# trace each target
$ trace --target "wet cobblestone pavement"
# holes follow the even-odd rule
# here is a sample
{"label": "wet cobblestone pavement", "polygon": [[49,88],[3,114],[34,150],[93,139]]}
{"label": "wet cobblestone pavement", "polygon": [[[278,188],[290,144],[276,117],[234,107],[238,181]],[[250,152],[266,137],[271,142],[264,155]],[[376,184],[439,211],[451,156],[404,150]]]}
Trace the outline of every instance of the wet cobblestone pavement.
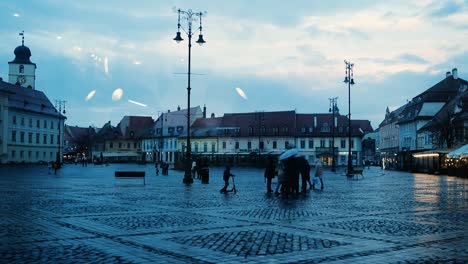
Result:
{"label": "wet cobblestone pavement", "polygon": [[[107,166],[92,166],[66,165],[58,175],[48,175],[47,168],[38,166],[14,167],[0,167],[0,237],[0,263],[235,263],[239,262],[268,263],[468,263],[468,179],[389,171],[382,171],[378,168],[366,169],[363,179],[349,180],[340,173],[325,172],[325,191],[311,191],[307,195],[287,199],[280,196],[266,194],[262,170],[254,169],[234,168],[238,193],[220,194],[219,190],[223,185],[221,168],[211,168],[210,184],[204,185],[197,179],[191,187],[182,184],[183,172],[170,171],[168,176],[155,176],[153,166],[118,164]],[[146,186],[138,179],[113,179],[114,170],[143,170],[147,172]]]}

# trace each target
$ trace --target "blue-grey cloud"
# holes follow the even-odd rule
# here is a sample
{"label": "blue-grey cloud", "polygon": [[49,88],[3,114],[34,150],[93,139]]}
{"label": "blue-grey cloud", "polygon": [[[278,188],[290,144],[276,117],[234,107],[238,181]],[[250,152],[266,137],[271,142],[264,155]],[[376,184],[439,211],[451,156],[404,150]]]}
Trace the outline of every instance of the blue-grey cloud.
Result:
{"label": "blue-grey cloud", "polygon": [[398,61],[411,63],[420,64],[425,64],[429,62],[422,57],[412,54],[405,53],[407,54],[403,54],[399,56],[398,57]]}
{"label": "blue-grey cloud", "polygon": [[451,15],[462,11],[463,7],[463,5],[457,2],[452,0],[442,2],[436,1],[435,4],[438,5],[433,7],[433,11],[430,12],[429,15],[435,17],[443,17]]}
{"label": "blue-grey cloud", "polygon": [[369,39],[369,35],[362,31],[358,29],[354,28],[340,28],[340,31],[333,31],[322,29],[315,25],[312,25],[307,27],[307,32],[312,36],[323,36],[331,38],[340,38],[344,37],[349,38],[349,37],[358,39],[367,40]]}
{"label": "blue-grey cloud", "polygon": [[427,60],[417,55],[413,54],[406,53],[398,56],[394,58],[389,59],[381,58],[360,58],[356,59],[359,61],[363,61],[377,63],[385,65],[392,65],[405,63],[416,64],[425,64],[429,63]]}

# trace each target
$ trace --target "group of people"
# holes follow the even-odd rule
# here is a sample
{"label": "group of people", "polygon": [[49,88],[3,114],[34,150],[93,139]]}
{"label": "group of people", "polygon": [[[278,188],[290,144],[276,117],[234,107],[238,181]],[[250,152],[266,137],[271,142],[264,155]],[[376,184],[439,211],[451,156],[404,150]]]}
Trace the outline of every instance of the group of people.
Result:
{"label": "group of people", "polygon": [[[279,194],[280,192],[286,196],[292,194],[306,193],[309,185],[309,189],[315,189],[315,182],[320,180],[320,189],[324,190],[323,177],[323,165],[320,159],[317,157],[315,161],[314,178],[312,181],[310,174],[311,168],[308,161],[302,156],[294,156],[278,161],[272,157],[269,160],[264,174],[267,184],[267,192],[269,193],[273,192],[272,187],[272,182],[273,178],[278,177],[278,183],[276,187],[275,193]],[[301,179],[301,190],[299,187],[299,176]]]}
{"label": "group of people", "polygon": [[207,160],[203,161],[199,160],[194,160],[192,163],[192,167],[191,169],[193,178],[201,179],[202,183],[207,184],[209,183],[209,167],[208,162]]}
{"label": "group of people", "polygon": [[155,165],[156,174],[158,177],[159,173],[159,168],[161,168],[162,174],[162,175],[166,175],[166,176],[168,175],[169,165],[167,162],[161,161],[160,162],[156,162]]}

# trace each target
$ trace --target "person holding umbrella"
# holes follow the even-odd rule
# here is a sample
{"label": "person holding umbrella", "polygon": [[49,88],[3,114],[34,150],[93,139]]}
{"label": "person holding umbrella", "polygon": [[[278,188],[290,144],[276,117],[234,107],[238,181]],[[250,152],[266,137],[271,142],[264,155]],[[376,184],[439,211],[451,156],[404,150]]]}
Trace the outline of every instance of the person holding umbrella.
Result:
{"label": "person holding umbrella", "polygon": [[292,149],[288,150],[281,155],[280,156],[280,160],[283,162],[284,166],[284,171],[286,179],[286,182],[283,189],[284,190],[286,195],[287,195],[291,192],[298,194],[299,192],[299,171],[296,162],[296,158],[294,157],[298,154],[298,150],[294,148],[295,149]]}

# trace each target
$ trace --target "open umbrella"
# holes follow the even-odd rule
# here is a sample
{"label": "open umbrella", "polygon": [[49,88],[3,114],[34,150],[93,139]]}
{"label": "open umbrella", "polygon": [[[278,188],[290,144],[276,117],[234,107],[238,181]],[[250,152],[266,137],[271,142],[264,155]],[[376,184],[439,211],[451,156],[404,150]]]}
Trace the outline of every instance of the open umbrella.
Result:
{"label": "open umbrella", "polygon": [[290,149],[286,151],[282,154],[280,155],[279,160],[283,160],[294,156],[298,154],[298,151],[295,147],[294,149]]}

